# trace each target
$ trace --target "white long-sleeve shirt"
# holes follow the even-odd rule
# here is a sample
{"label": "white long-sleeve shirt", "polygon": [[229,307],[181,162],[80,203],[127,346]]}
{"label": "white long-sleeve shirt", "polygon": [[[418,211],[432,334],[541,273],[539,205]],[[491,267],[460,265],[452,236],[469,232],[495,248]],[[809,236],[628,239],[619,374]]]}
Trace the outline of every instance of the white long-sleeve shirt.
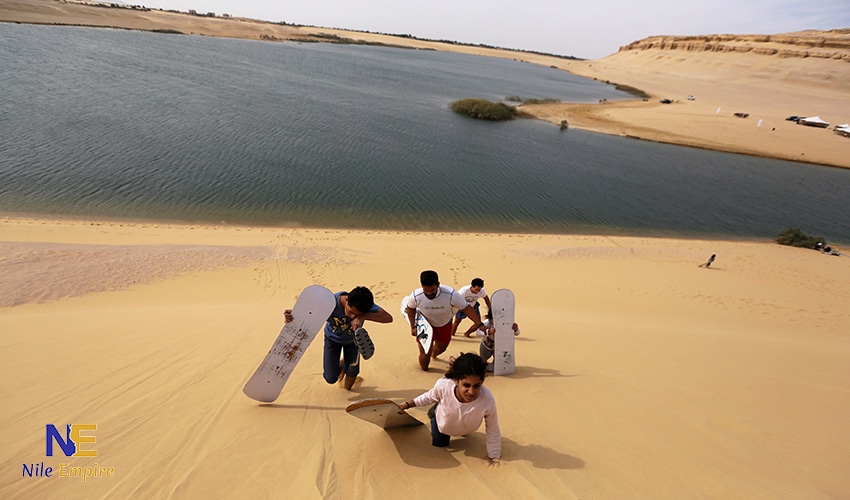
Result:
{"label": "white long-sleeve shirt", "polygon": [[435,414],[438,427],[441,433],[453,436],[461,436],[469,434],[477,430],[484,420],[485,425],[486,444],[489,458],[500,458],[501,452],[501,438],[495,399],[487,387],[482,386],[480,396],[470,403],[461,403],[454,394],[456,385],[453,380],[443,377],[436,382],[434,388],[413,399],[415,406],[422,407],[439,402]]}

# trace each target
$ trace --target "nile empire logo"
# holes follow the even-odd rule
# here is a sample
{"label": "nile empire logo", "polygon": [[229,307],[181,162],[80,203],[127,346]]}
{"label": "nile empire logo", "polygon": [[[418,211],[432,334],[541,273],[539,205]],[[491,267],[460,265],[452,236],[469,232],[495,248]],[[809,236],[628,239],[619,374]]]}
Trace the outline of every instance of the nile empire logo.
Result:
{"label": "nile empire logo", "polygon": [[[97,450],[91,447],[97,442],[94,433],[97,429],[97,424],[70,424],[66,425],[64,436],[53,424],[47,424],[45,428],[45,457],[54,457],[54,445],[58,445],[65,457],[86,457],[90,458],[99,456]],[[39,478],[71,478],[80,479],[84,482],[94,478],[114,477],[115,468],[101,465],[97,463],[89,466],[77,466],[67,462],[61,462],[56,466],[42,462],[38,463],[22,463],[22,477]]]}

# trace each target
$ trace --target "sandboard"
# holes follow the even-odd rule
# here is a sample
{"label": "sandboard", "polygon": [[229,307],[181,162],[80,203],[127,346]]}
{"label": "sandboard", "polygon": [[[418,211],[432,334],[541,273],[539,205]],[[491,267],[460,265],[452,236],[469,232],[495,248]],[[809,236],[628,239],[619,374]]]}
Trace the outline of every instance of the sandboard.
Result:
{"label": "sandboard", "polygon": [[415,323],[417,331],[417,338],[424,350],[426,354],[430,353],[434,335],[433,334],[433,328],[419,310],[416,310]]}
{"label": "sandboard", "polygon": [[336,300],[332,292],[322,286],[310,285],[303,290],[292,309],[293,322],[285,324],[269,352],[256,371],[243,388],[243,392],[250,398],[263,402],[273,402],[280,394],[291,373],[318,332],[324,325],[335,308]]}
{"label": "sandboard", "polygon": [[515,359],[515,338],[513,328],[515,313],[515,298],[513,292],[507,289],[500,289],[492,294],[491,300],[493,319],[495,348],[494,353],[494,376],[514,374],[516,370]]}
{"label": "sandboard", "polygon": [[367,399],[352,403],[346,407],[345,411],[354,416],[383,428],[388,429],[398,427],[421,425],[423,423],[405,412],[399,413],[400,409],[399,405],[392,401],[387,399]]}

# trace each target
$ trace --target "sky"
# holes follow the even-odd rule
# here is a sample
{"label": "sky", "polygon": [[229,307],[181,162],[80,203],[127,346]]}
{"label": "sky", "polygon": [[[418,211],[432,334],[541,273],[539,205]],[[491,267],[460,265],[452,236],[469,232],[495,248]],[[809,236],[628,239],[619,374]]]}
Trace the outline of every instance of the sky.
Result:
{"label": "sky", "polygon": [[776,34],[809,29],[850,28],[850,0],[571,0],[418,0],[312,0],[299,2],[275,0],[149,0],[142,2],[125,0],[124,3],[168,10],[210,12],[277,22],[382,33],[411,35],[418,38],[480,44],[591,59],[600,58],[618,51],[620,47],[649,36],[664,35],[749,34]]}

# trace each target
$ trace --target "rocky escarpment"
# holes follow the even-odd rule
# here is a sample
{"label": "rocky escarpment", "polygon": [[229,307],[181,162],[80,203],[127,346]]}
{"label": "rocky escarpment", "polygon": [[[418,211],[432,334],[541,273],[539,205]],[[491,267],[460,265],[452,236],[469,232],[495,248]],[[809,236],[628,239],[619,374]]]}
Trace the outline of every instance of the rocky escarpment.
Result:
{"label": "rocky escarpment", "polygon": [[732,35],[676,36],[655,36],[636,41],[620,48],[618,53],[651,50],[695,52],[728,52],[747,53],[784,58],[811,58],[834,59],[850,63],[850,29],[838,29],[826,31],[811,30],[773,35]]}

